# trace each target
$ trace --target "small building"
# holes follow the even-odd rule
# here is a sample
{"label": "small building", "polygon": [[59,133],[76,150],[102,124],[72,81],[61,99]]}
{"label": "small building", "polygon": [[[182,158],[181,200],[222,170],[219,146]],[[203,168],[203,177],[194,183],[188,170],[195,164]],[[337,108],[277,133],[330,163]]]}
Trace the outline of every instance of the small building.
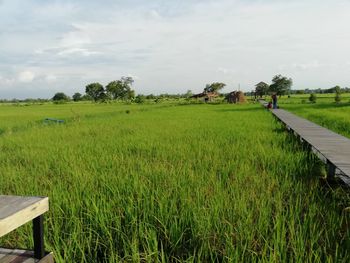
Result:
{"label": "small building", "polygon": [[229,104],[230,103],[235,103],[233,104],[240,103],[245,103],[246,101],[246,99],[244,93],[241,91],[234,91],[227,94],[226,98]]}
{"label": "small building", "polygon": [[195,94],[189,98],[202,99],[206,102],[212,101],[213,100],[220,95],[216,92],[201,92],[203,93]]}

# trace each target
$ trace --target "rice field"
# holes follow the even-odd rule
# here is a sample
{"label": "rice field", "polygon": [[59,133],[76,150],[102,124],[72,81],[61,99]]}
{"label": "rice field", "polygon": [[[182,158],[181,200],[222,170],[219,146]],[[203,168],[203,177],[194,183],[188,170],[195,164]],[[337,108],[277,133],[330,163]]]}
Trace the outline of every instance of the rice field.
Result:
{"label": "rice field", "polygon": [[334,131],[345,136],[350,138],[350,94],[342,94],[342,101],[337,104],[334,100],[334,94],[317,94],[317,98],[318,98],[316,103],[301,103],[302,100],[307,100],[306,95],[293,96],[290,98],[285,97],[280,100],[280,104],[282,108],[286,109],[300,116],[308,119],[318,124]]}
{"label": "rice field", "polygon": [[[0,105],[0,194],[50,196],[50,209],[45,218],[45,233],[47,250],[54,251],[56,262],[277,262],[350,262],[350,217],[344,210],[350,203],[349,193],[339,187],[331,188],[323,185],[319,178],[324,176],[324,167],[315,156],[304,151],[294,139],[289,137],[269,113],[258,105],[184,105],[170,104],[144,105],[74,103],[58,105],[48,104],[24,106]],[[0,239],[0,246],[32,247],[31,228],[29,224]],[[49,124],[42,122],[46,116],[65,120],[64,124]]]}

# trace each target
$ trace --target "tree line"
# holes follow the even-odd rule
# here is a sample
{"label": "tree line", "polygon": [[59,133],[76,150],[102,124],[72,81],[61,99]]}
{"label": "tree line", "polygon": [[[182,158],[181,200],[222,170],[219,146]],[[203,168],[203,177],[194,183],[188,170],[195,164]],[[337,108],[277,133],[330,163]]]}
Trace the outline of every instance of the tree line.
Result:
{"label": "tree line", "polygon": [[[192,97],[193,93],[190,89],[186,93],[180,94],[170,94],[166,93],[158,95],[151,94],[145,95],[140,94],[135,97],[135,91],[131,88],[134,81],[132,77],[121,77],[121,79],[109,82],[105,87],[99,82],[90,83],[86,85],[84,94],[77,92],[71,97],[62,92],[58,92],[50,99],[56,103],[60,103],[71,100],[76,101],[99,101],[103,102],[113,100],[123,100],[132,101],[140,104],[146,100],[153,100],[157,102],[163,99],[179,99],[184,98],[188,99]],[[245,95],[260,97],[274,93],[280,96],[288,94],[310,94],[335,93],[338,101],[341,93],[350,93],[350,88],[342,88],[337,86],[327,89],[315,89],[293,90],[291,88],[293,83],[292,79],[281,75],[277,75],[272,78],[271,84],[261,82],[255,85],[255,90],[249,92],[245,92]],[[227,85],[218,81],[210,84],[207,84],[203,91],[204,93],[217,92]],[[23,102],[30,103],[43,103],[51,100],[49,99],[39,99],[26,99],[22,100],[14,99],[10,100],[0,99],[0,103],[12,102],[13,103]],[[315,100],[315,96],[312,96],[311,100]],[[219,96],[223,96],[226,94],[219,94]]]}
{"label": "tree line", "polygon": [[342,88],[338,85],[331,88],[323,89],[317,88],[319,89],[307,89],[291,90],[291,93],[289,94],[327,94],[331,93],[335,94],[340,92],[339,91],[342,93],[350,93],[350,88],[346,87]]}
{"label": "tree line", "polygon": [[[342,100],[342,95],[340,95],[344,92],[349,92],[349,89],[347,88],[343,89],[339,87],[341,86],[336,86],[330,89],[325,89],[330,92],[323,92],[326,93],[335,93],[334,99],[336,103],[340,103]],[[317,99],[317,97],[316,93],[310,93],[309,100],[312,103],[316,103]]]}
{"label": "tree line", "polygon": [[183,94],[170,94],[166,93],[158,95],[150,94],[147,95],[139,94],[135,96],[135,91],[131,88],[134,81],[132,77],[123,77],[119,80],[114,80],[109,83],[104,87],[101,83],[97,82],[87,84],[85,88],[85,93],[84,95],[78,92],[74,93],[72,98],[62,92],[57,92],[51,99],[56,103],[60,103],[71,100],[76,101],[85,101],[104,102],[113,100],[117,100],[132,101],[138,103],[142,103],[146,100],[153,100],[157,102],[162,99],[173,99],[188,98],[193,95],[192,91],[190,90]]}
{"label": "tree line", "polygon": [[280,96],[282,95],[303,94],[326,94],[333,93],[337,96],[342,93],[350,93],[350,88],[346,87],[342,88],[338,85],[331,88],[323,89],[317,88],[319,89],[302,89],[292,90],[291,88],[293,83],[293,79],[280,75],[274,76],[270,85],[264,82],[261,82],[255,85],[255,90],[251,92],[245,93],[248,95],[254,95],[260,97],[270,94],[274,93]]}
{"label": "tree line", "polygon": [[294,81],[290,78],[281,75],[277,75],[273,77],[272,82],[270,85],[264,82],[261,82],[255,85],[255,96],[263,97],[263,96],[268,94],[270,93],[274,93],[279,96],[283,95],[288,94],[290,93],[293,82]]}
{"label": "tree line", "polygon": [[[96,82],[86,85],[85,90],[85,94],[83,95],[77,91],[72,97],[73,101],[92,100],[96,102],[98,101],[117,100],[132,100],[135,96],[135,91],[131,88],[134,81],[132,77],[121,77],[121,79],[112,81],[108,83],[105,87],[100,83]],[[58,92],[53,96],[52,100],[57,102],[58,101],[65,101],[70,100],[69,96],[62,92]]]}

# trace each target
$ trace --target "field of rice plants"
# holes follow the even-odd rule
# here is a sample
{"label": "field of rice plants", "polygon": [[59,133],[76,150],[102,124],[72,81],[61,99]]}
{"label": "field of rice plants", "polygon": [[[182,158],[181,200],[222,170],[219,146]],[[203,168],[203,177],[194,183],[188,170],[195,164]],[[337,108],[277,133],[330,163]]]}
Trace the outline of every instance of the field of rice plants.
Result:
{"label": "field of rice plants", "polygon": [[[293,94],[288,97],[287,95],[282,96],[279,100],[281,103],[286,104],[308,104],[309,100],[310,94]],[[335,93],[325,93],[323,94],[315,94],[317,103],[335,103]],[[350,93],[342,93],[341,96],[341,103],[350,103]],[[267,100],[268,99],[270,97],[266,96]]]}
{"label": "field of rice plants", "polygon": [[342,94],[342,101],[339,103],[335,103],[334,98],[335,94],[317,94],[317,103],[301,103],[302,99],[308,101],[307,95],[292,95],[291,98],[283,97],[280,101],[280,106],[300,116],[308,119],[318,124],[334,131],[345,136],[350,138],[350,94]]}
{"label": "field of rice plants", "polygon": [[[70,103],[59,105],[48,104],[24,106],[0,105],[0,194],[50,196],[50,209],[45,218],[45,233],[47,250],[54,251],[56,262],[216,262],[350,262],[350,217],[343,209],[349,205],[350,199],[348,193],[340,187],[328,188],[318,178],[324,175],[324,167],[316,157],[304,151],[293,138],[289,137],[269,113],[258,104],[242,105],[184,105],[168,104],[142,105]],[[0,246],[23,247],[32,247],[31,224],[27,225],[0,239]],[[65,119],[65,124],[48,124],[42,122],[47,117]]]}

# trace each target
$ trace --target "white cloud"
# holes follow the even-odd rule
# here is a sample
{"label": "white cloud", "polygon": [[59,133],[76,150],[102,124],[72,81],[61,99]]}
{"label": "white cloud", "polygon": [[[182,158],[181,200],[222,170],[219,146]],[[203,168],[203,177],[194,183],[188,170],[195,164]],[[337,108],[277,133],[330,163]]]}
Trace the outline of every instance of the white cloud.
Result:
{"label": "white cloud", "polygon": [[217,72],[224,73],[222,74],[226,74],[230,71],[226,68],[219,67],[217,70]]}
{"label": "white cloud", "polygon": [[33,81],[35,77],[35,75],[32,71],[26,70],[27,71],[23,71],[18,74],[18,80],[21,82],[25,83],[29,83]]}
{"label": "white cloud", "polygon": [[47,75],[46,75],[45,79],[48,83],[52,83],[56,81],[57,79],[57,77],[53,74],[49,74]]}
{"label": "white cloud", "polygon": [[160,19],[163,17],[155,10],[149,10],[151,11],[147,12],[147,15],[152,19]]}
{"label": "white cloud", "polygon": [[75,30],[64,34],[60,42],[60,46],[63,47],[81,46],[82,45],[91,43],[91,40],[89,35],[88,32],[83,32],[78,24],[73,24],[73,25],[75,28]]}
{"label": "white cloud", "polygon": [[1,85],[0,86],[0,88],[3,88],[3,85],[12,85],[14,83],[14,79],[12,78],[5,77],[0,75],[0,84],[3,84]]}
{"label": "white cloud", "polygon": [[46,2],[41,2],[40,5],[35,6],[34,11],[35,16],[42,18],[51,19],[55,18],[60,19],[61,19],[65,18],[69,16],[73,16],[78,11],[78,7],[76,5],[69,3],[62,3],[55,1],[56,2],[48,1]]}
{"label": "white cloud", "polygon": [[316,59],[315,61],[314,61],[307,63],[294,63],[292,66],[292,68],[299,70],[303,70],[316,69],[322,66]]}
{"label": "white cloud", "polygon": [[231,74],[236,72],[236,70],[228,68],[222,67],[218,67],[216,71],[223,74]]}
{"label": "white cloud", "polygon": [[57,53],[57,55],[62,56],[69,56],[74,55],[89,56],[99,54],[101,54],[101,52],[91,51],[86,48],[65,48]]}

